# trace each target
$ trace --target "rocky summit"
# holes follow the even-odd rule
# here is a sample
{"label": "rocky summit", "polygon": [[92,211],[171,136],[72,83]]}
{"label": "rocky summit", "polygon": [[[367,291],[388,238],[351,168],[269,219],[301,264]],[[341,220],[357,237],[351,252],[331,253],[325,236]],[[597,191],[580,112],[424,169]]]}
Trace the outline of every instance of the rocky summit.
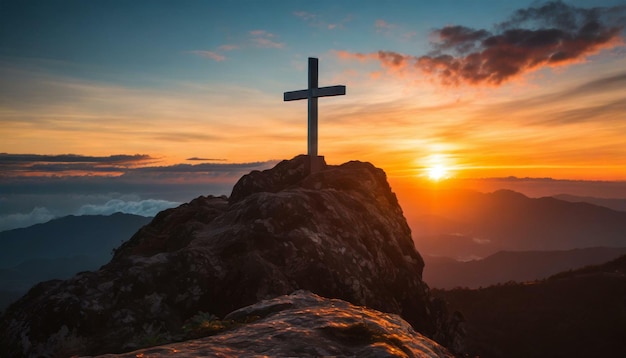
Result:
{"label": "rocky summit", "polygon": [[383,313],[363,307],[355,306],[341,300],[324,298],[306,291],[297,291],[290,295],[279,297],[242,308],[226,316],[225,320],[235,327],[231,330],[208,337],[139,350],[130,353],[101,355],[97,358],[173,357],[303,357],[429,357],[454,358],[447,349],[418,333],[405,321],[397,315]]}
{"label": "rocky summit", "polygon": [[459,319],[449,319],[442,304],[432,300],[427,286],[422,280],[423,260],[414,247],[410,231],[396,197],[387,183],[385,172],[368,163],[350,162],[337,166],[323,165],[322,170],[308,175],[308,156],[299,156],[261,172],[255,171],[242,177],[234,187],[230,197],[200,197],[177,208],[163,211],[116,250],[111,262],[94,272],[84,272],[64,281],[49,281],[37,285],[6,311],[0,322],[0,350],[10,356],[69,356],[127,352],[143,347],[188,339],[186,325],[202,311],[222,318],[240,308],[300,290],[401,316],[417,331],[446,345],[458,344]]}

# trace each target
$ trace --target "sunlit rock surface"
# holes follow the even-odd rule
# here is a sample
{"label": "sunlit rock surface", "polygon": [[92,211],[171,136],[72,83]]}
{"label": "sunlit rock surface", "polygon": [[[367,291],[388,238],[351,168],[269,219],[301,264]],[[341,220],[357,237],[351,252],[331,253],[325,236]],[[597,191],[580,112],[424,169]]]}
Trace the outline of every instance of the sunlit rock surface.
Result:
{"label": "sunlit rock surface", "polygon": [[458,344],[458,320],[448,320],[444,305],[432,301],[428,288],[422,280],[423,260],[413,245],[410,230],[383,171],[368,163],[351,162],[338,166],[328,166],[309,176],[305,170],[307,157],[300,156],[262,172],[255,171],[241,178],[234,188],[231,197],[200,197],[179,207],[159,213],[151,223],[140,230],[117,250],[111,262],[95,272],[85,272],[65,281],[52,281],[40,284],[8,309],[0,322],[0,350],[9,356],[74,355],[120,353],[155,344],[185,339],[183,328],[184,322],[201,310],[221,317],[239,308],[302,289],[380,311],[399,314],[419,332],[449,346]]}
{"label": "sunlit rock surface", "polygon": [[225,319],[241,321],[253,321],[226,332],[210,337],[145,349],[119,355],[104,355],[99,358],[174,357],[204,356],[209,357],[254,357],[258,356],[289,357],[349,356],[356,357],[453,357],[446,349],[415,331],[408,323],[396,315],[383,313],[335,299],[326,299],[306,291],[299,291],[287,296],[282,296],[246,307],[229,314]]}

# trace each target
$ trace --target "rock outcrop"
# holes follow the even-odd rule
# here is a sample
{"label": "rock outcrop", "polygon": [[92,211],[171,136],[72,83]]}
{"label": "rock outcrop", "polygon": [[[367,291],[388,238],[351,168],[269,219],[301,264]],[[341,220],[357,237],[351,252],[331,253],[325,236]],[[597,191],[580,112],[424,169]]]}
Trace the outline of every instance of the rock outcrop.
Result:
{"label": "rock outcrop", "polygon": [[432,302],[426,285],[421,278],[424,263],[413,244],[410,231],[394,193],[390,189],[384,172],[368,163],[351,162],[338,166],[325,166],[323,170],[310,175],[306,173],[306,156],[279,163],[274,169],[247,174],[236,184],[230,197],[200,197],[179,207],[159,213],[151,223],[140,230],[117,250],[111,262],[95,272],[85,272],[65,281],[51,281],[39,284],[7,310],[0,323],[0,350],[12,356],[25,356],[119,353],[150,345],[185,339],[182,328],[186,320],[201,311],[223,316],[239,308],[303,289],[325,297],[341,299],[353,304],[399,315],[421,333],[445,343],[455,341],[455,327],[450,326],[441,305]]}
{"label": "rock outcrop", "polygon": [[139,350],[121,355],[108,354],[97,358],[124,358],[147,357],[153,358],[179,356],[231,357],[300,357],[304,356],[317,357],[327,356],[356,357],[442,357],[453,358],[451,354],[437,343],[416,332],[408,323],[396,315],[383,313],[363,307],[353,305],[341,300],[323,298],[307,291],[299,291],[287,296],[282,296],[240,309],[226,316],[225,320],[233,322],[251,322],[236,324],[235,328],[213,336]]}

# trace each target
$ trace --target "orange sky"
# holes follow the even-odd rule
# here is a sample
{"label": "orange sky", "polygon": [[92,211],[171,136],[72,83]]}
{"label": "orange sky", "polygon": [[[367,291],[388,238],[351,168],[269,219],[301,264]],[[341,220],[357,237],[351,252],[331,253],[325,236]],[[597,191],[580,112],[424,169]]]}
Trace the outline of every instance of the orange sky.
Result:
{"label": "orange sky", "polygon": [[[576,73],[574,69],[547,70],[498,88],[447,88],[427,83],[409,83],[389,75],[375,79],[353,71],[348,64],[339,63],[345,70],[326,80],[327,84],[347,84],[347,96],[320,99],[320,152],[331,164],[356,159],[371,162],[387,170],[390,176],[423,176],[425,167],[440,166],[446,168],[451,176],[470,177],[519,176],[582,179],[626,180],[626,106],[623,91],[626,75],[617,71],[619,65],[626,69],[626,61],[620,58],[591,80],[569,80],[558,87],[541,85]],[[0,116],[34,118],[27,121],[3,121],[0,152],[52,154],[79,153],[83,155],[146,154],[162,159],[161,165],[177,163],[194,156],[242,162],[289,158],[306,151],[306,102],[281,102],[281,93],[267,93],[241,88],[218,88],[181,84],[172,90],[144,90],[48,78],[41,91],[70,92],[77,96],[75,106],[59,106],[50,104],[21,111],[17,108],[3,108]],[[333,65],[334,61],[321,62],[322,71]],[[293,89],[286,83],[285,90]]]}
{"label": "orange sky", "polygon": [[[438,13],[429,29],[408,23],[399,9],[340,17],[334,22],[322,21],[322,13],[294,11],[274,16],[286,20],[284,28],[271,28],[271,23],[240,23],[241,38],[210,32],[211,49],[190,43],[187,50],[172,50],[172,63],[145,62],[150,69],[125,69],[114,56],[99,63],[70,57],[63,59],[25,55],[7,46],[0,54],[2,82],[0,104],[0,153],[71,154],[97,156],[145,154],[153,158],[149,165],[174,165],[192,157],[216,159],[229,164],[284,159],[306,152],[306,101],[283,103],[281,92],[305,88],[307,55],[320,57],[320,86],[346,84],[347,96],[320,99],[320,153],[333,165],[350,160],[371,161],[393,177],[421,177],[437,169],[442,177],[545,177],[602,180],[626,180],[626,58],[623,42],[623,27],[605,27],[606,36],[593,43],[562,42],[563,50],[541,47],[540,51],[565,51],[578,46],[571,59],[551,63],[546,60],[520,63],[514,76],[501,73],[502,61],[489,70],[494,77],[485,81],[480,73],[444,72],[469,61],[470,55],[455,57],[445,64],[430,53],[458,44],[449,31],[458,31],[458,36],[490,36],[488,41],[505,36],[491,25],[506,20],[512,10],[509,5],[460,26],[449,25],[463,20],[450,13]],[[292,30],[315,39],[305,47],[289,35]],[[132,49],[122,49],[124,38],[115,50],[133,60]],[[587,10],[560,3],[568,11],[578,14]],[[519,53],[525,56],[547,56],[535,49]],[[190,68],[189,74],[175,76],[168,73]],[[159,46],[148,43],[142,50],[153,51]],[[496,46],[481,52],[485,56]],[[531,6],[520,1],[518,7]]]}

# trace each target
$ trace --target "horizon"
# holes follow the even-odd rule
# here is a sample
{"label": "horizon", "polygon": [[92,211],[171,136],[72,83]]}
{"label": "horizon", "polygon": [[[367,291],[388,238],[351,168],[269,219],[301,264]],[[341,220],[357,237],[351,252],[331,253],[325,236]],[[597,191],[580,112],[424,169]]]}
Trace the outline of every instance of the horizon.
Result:
{"label": "horizon", "polygon": [[[348,95],[319,101],[319,149],[330,165],[360,159],[384,169],[390,181],[403,188],[398,196],[410,197],[408,187],[424,181],[442,186],[455,182],[482,184],[498,177],[528,196],[544,193],[626,198],[625,102],[626,66],[625,26],[626,6],[618,0],[530,1],[501,2],[484,0],[470,4],[445,0],[431,5],[397,0],[391,7],[368,1],[355,6],[327,1],[202,3],[124,2],[89,3],[78,1],[34,3],[7,1],[0,4],[0,141],[0,223],[39,220],[69,213],[93,212],[132,207],[138,212],[152,212],[201,195],[228,195],[236,179],[252,170],[263,170],[306,151],[306,103],[283,103],[283,92],[306,87],[307,57],[319,57],[319,86],[346,84]],[[514,178],[534,182],[533,187],[516,185]]]}

